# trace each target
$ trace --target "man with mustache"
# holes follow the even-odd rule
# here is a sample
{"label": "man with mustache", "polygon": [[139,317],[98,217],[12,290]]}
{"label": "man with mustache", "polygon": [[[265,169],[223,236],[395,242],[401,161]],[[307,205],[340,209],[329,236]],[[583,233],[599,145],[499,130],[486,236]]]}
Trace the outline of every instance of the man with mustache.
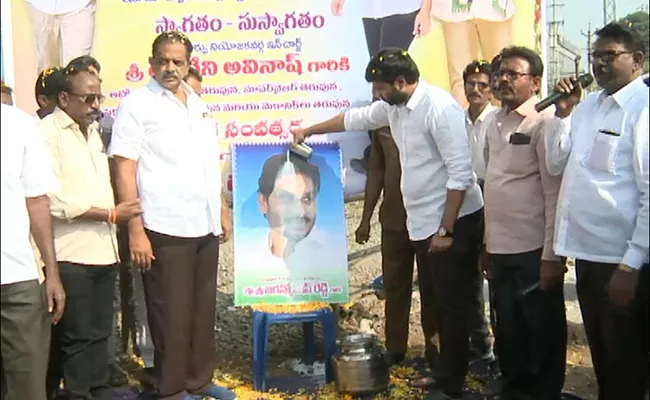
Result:
{"label": "man with mustache", "polygon": [[149,62],[155,75],[148,84],[134,91],[122,100],[115,117],[110,148],[115,163],[117,195],[123,201],[142,200],[143,215],[128,222],[128,232],[131,262],[142,269],[148,319],[155,350],[154,360],[158,394],[160,399],[191,399],[195,396],[231,400],[236,398],[235,393],[211,383],[216,353],[214,336],[219,246],[219,237],[224,230],[229,230],[229,210],[221,198],[222,191],[218,140],[215,123],[209,116],[207,106],[188,84],[183,81],[188,72],[193,46],[189,38],[178,31],[163,32],[153,40]]}
{"label": "man with mustache", "polygon": [[64,379],[69,399],[110,399],[108,345],[108,339],[112,330],[115,279],[119,260],[115,224],[127,221],[141,212],[138,200],[115,205],[107,158],[96,123],[102,98],[100,79],[90,69],[66,67],[63,84],[58,95],[58,107],[39,124],[51,157],[54,171],[61,187],[49,194],[53,223],[56,254],[63,286],[67,294],[65,311],[57,329]]}
{"label": "man with mustache", "polygon": [[502,58],[497,72],[499,93],[502,106],[484,126],[486,133],[485,228],[485,250],[490,258],[482,257],[484,269],[490,272],[497,318],[496,329],[498,359],[502,375],[502,399],[523,399],[558,400],[564,383],[567,331],[563,292],[564,266],[552,248],[556,206],[560,179],[549,174],[546,165],[546,152],[543,129],[552,117],[552,109],[539,114],[534,108],[541,85],[544,67],[541,58],[533,50],[522,47],[507,47],[502,52]]}
{"label": "man with mustache", "polygon": [[[491,83],[492,70],[489,61],[474,61],[468,65],[463,72],[463,78],[465,94],[469,105],[465,113],[465,123],[472,153],[472,164],[480,185],[483,189],[486,168],[484,158],[485,130],[481,128],[492,115],[496,109],[491,103],[492,98]],[[476,270],[474,290],[472,298],[473,304],[470,315],[470,346],[473,370],[480,375],[487,377],[495,363],[495,359],[489,336],[488,322],[485,317],[485,299],[483,291],[484,283],[484,275]]]}
{"label": "man with mustache", "polygon": [[601,91],[592,93],[580,102],[582,89],[575,79],[563,79],[556,86],[556,91],[570,95],[557,103],[557,125],[548,134],[550,150],[548,167],[553,174],[563,174],[557,218],[554,246],[556,253],[576,259],[577,291],[597,382],[600,400],[629,399],[644,399],[648,385],[649,263],[649,92],[641,76],[646,50],[641,35],[623,24],[611,23],[596,32],[596,39],[591,55],[592,69]]}
{"label": "man with mustache", "polygon": [[458,318],[469,314],[472,282],[482,238],[481,232],[483,200],[472,169],[470,148],[465,130],[463,111],[450,94],[421,80],[417,66],[406,50],[390,48],[382,50],[372,58],[367,67],[365,77],[382,100],[365,107],[351,109],[328,120],[294,132],[294,142],[299,143],[311,135],[347,131],[369,130],[389,126],[398,148],[402,169],[401,188],[407,216],[407,229],[418,256],[427,263],[423,268],[428,273],[418,277],[420,284],[426,280],[426,286],[432,288],[432,293],[422,293],[423,297],[432,296],[434,305],[433,315],[438,332],[425,331],[425,340],[430,341],[437,332],[440,336],[440,357],[431,366],[436,379],[427,400],[461,399],[469,358],[469,331],[467,318]]}

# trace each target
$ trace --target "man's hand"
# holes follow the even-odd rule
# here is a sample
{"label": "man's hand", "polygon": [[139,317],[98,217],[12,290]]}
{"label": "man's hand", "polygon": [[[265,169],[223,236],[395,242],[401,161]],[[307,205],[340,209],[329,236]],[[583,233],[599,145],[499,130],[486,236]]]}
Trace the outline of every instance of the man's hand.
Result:
{"label": "man's hand", "polygon": [[479,253],[478,265],[479,273],[481,273],[486,279],[490,280],[492,277],[492,265],[490,257],[488,253],[485,248]]}
{"label": "man's hand", "polygon": [[440,237],[436,232],[433,236],[430,242],[429,251],[431,253],[438,253],[443,252],[448,250],[452,247],[453,241],[453,237]]}
{"label": "man's hand", "polygon": [[50,276],[46,277],[45,283],[46,293],[48,304],[48,311],[52,317],[52,323],[56,325],[60,320],[64,311],[66,298],[66,295],[59,277],[55,275],[51,277]]}
{"label": "man's hand", "polygon": [[138,267],[144,272],[148,271],[151,267],[151,263],[155,258],[150,241],[144,231],[139,233],[133,234],[129,233],[129,245],[131,262]]}
{"label": "man's hand", "polygon": [[310,134],[307,128],[298,128],[294,130],[293,135],[293,144],[296,145],[303,143],[310,135]]}
{"label": "man's hand", "polygon": [[370,234],[371,226],[370,228],[370,223],[365,221],[361,221],[361,222],[357,229],[355,233],[355,237],[356,243],[360,244],[364,244],[368,242]]}
{"label": "man's hand", "polygon": [[554,91],[560,93],[568,94],[570,95],[561,99],[556,103],[556,116],[563,118],[568,117],[571,113],[576,105],[580,102],[582,95],[582,87],[575,77],[563,78],[558,82],[554,88]]}
{"label": "man's hand", "polygon": [[431,20],[430,12],[427,10],[421,10],[417,15],[414,22],[414,26],[413,35],[420,37],[426,36],[430,32]]}
{"label": "man's hand", "polygon": [[232,218],[229,209],[226,207],[222,207],[221,217],[221,221],[222,233],[220,240],[221,243],[225,243],[229,241],[232,236],[233,225],[232,224]]}
{"label": "man's hand", "polygon": [[345,3],[345,0],[332,0],[331,5],[331,11],[333,16],[341,16],[343,13],[343,7]]}
{"label": "man's hand", "polygon": [[540,290],[547,291],[555,289],[563,284],[564,280],[564,276],[566,269],[565,265],[562,264],[561,261],[556,261],[542,260],[540,268]]}
{"label": "man's hand", "polygon": [[621,264],[614,272],[610,280],[608,287],[608,295],[610,302],[619,307],[627,307],[634,298],[638,284],[639,274],[640,271],[633,269],[627,265]]}
{"label": "man's hand", "polygon": [[139,199],[134,201],[128,201],[120,203],[115,207],[115,211],[117,214],[117,222],[127,222],[134,217],[141,215],[143,211],[140,204]]}

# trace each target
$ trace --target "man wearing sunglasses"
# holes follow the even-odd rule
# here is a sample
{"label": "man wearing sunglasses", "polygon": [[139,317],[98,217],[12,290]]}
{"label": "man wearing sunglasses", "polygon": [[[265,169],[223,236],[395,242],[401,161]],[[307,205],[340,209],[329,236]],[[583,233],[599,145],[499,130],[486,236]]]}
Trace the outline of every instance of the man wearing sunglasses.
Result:
{"label": "man wearing sunglasses", "polygon": [[644,399],[648,384],[649,266],[649,130],[648,125],[649,93],[641,75],[646,50],[641,35],[623,24],[611,23],[597,32],[591,59],[594,76],[602,90],[589,95],[578,105],[582,90],[574,79],[562,79],[554,90],[571,95],[557,103],[557,127],[546,135],[550,142],[549,167],[552,173],[563,176],[560,194],[554,248],[559,255],[576,258],[577,293],[594,366],[600,399]]}
{"label": "man wearing sunglasses", "polygon": [[99,107],[103,100],[100,81],[95,71],[83,66],[69,66],[65,68],[65,78],[58,96],[58,107],[39,124],[52,159],[54,172],[60,183],[59,188],[49,194],[53,225],[56,254],[63,286],[68,292],[68,301],[58,328],[61,360],[66,387],[70,399],[110,399],[108,347],[107,341],[112,331],[114,288],[119,259],[115,226],[117,222],[125,222],[141,213],[138,200],[115,205],[106,154],[97,127]]}
{"label": "man wearing sunglasses", "polygon": [[541,58],[533,50],[522,47],[508,47],[503,50],[497,73],[498,90],[502,106],[484,125],[486,137],[485,156],[487,167],[484,187],[485,203],[485,248],[483,267],[491,277],[490,284],[494,297],[498,361],[502,374],[502,399],[559,399],[564,382],[567,332],[563,290],[564,266],[552,249],[556,205],[561,178],[549,175],[546,165],[544,133],[545,124],[552,120],[552,109],[539,114],[534,108],[542,82],[544,68]]}

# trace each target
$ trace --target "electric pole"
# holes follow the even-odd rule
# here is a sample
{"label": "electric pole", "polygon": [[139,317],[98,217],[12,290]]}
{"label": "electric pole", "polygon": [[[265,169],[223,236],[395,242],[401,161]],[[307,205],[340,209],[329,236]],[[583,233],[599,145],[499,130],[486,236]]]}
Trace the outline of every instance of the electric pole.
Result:
{"label": "electric pole", "polygon": [[559,29],[564,23],[564,21],[558,19],[557,11],[565,5],[560,3],[556,0],[552,0],[550,5],[551,11],[551,18],[548,23],[549,29],[549,62],[550,66],[549,71],[549,77],[548,81],[554,84],[559,80],[561,73],[561,61],[559,52],[559,36],[560,34]]}
{"label": "electric pole", "polygon": [[616,13],[616,0],[603,0],[603,25],[607,25],[608,23],[613,22],[617,20]]}
{"label": "electric pole", "polygon": [[[587,43],[587,48],[586,46],[587,52],[587,71],[591,71],[591,52],[592,40],[593,32],[592,34],[591,23],[590,25],[589,23],[587,32],[585,32],[581,31],[581,34],[586,37]],[[591,90],[593,90],[594,85],[593,85]],[[589,91],[589,89],[586,90]]]}

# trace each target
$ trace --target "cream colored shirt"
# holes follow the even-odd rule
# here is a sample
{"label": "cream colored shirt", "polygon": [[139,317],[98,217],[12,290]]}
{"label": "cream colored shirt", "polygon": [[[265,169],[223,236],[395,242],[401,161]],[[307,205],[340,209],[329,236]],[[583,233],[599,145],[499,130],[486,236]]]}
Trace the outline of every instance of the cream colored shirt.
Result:
{"label": "cream colored shirt", "polygon": [[54,236],[57,261],[101,266],[115,264],[119,261],[115,226],[104,222],[75,219],[93,207],[105,209],[114,208],[114,198],[111,183],[107,156],[96,125],[91,126],[88,130],[88,138],[86,139],[75,122],[63,111],[57,108],[53,113],[42,120],[40,126],[52,159],[54,171],[60,182],[59,189],[49,194],[51,212],[53,216]]}
{"label": "cream colored shirt", "polygon": [[[544,125],[553,119],[554,107],[550,107],[541,113],[535,111],[534,106],[539,99],[532,97],[518,108],[509,113],[504,106],[485,122],[486,136],[487,170],[485,184],[485,236],[487,251],[492,254],[516,254],[543,248],[542,260],[558,260],[553,251],[553,243],[556,209],[561,177],[550,175],[546,163],[546,149],[544,137]],[[510,140],[516,132],[521,138],[518,145]]]}

